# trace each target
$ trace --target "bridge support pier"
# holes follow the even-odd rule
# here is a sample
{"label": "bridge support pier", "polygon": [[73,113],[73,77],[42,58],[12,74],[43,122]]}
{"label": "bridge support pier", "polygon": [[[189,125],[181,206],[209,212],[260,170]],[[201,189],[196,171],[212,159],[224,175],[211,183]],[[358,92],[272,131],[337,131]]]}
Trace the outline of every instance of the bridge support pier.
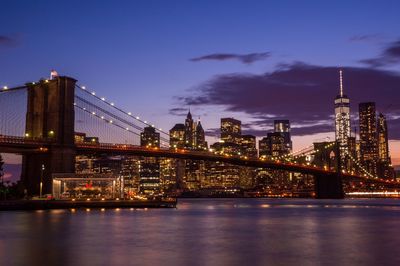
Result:
{"label": "bridge support pier", "polygon": [[314,179],[316,198],[319,199],[340,199],[344,198],[343,186],[341,174],[333,173],[331,174],[326,174],[316,175],[315,174]]}
{"label": "bridge support pier", "polygon": [[28,96],[26,120],[26,138],[45,140],[50,144],[47,153],[39,154],[27,154],[23,156],[22,177],[23,182],[27,191],[28,195],[39,195],[40,189],[40,184],[42,179],[42,194],[46,194],[51,193],[52,187],[52,173],[74,173],[75,169],[75,160],[74,125],[75,121],[74,108],[75,86],[76,80],[68,77],[57,77],[51,80],[44,80],[34,84],[27,84],[28,88],[27,90]]}

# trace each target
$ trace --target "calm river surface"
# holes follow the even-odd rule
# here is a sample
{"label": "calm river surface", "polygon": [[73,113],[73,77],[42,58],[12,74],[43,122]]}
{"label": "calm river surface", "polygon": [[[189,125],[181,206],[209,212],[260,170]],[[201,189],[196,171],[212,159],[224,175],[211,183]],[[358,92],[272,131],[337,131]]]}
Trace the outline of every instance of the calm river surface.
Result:
{"label": "calm river surface", "polygon": [[80,209],[75,212],[67,210],[24,212],[0,212],[0,265],[178,265],[400,265],[400,200],[377,199],[359,200],[349,199],[343,200],[283,199],[181,199],[177,209],[121,210],[107,210],[103,212],[93,209],[89,212]]}

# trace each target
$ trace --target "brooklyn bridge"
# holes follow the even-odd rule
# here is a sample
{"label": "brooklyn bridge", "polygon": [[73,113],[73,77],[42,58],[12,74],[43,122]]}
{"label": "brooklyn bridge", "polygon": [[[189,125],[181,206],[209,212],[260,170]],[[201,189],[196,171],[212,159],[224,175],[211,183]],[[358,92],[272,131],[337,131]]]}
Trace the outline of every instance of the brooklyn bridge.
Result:
{"label": "brooklyn bridge", "polygon": [[[356,162],[360,168],[357,172],[344,171],[339,164],[334,169],[308,164],[300,163],[295,158],[318,151],[308,149],[296,154],[273,158],[249,158],[245,156],[217,153],[210,150],[203,150],[199,151],[176,148],[169,145],[169,133],[121,108],[82,86],[78,85],[76,80],[70,77],[58,76],[51,79],[46,79],[11,88],[4,87],[0,92],[0,152],[22,155],[22,172],[21,179],[29,195],[37,194],[41,179],[43,183],[43,193],[51,193],[53,176],[59,174],[75,174],[75,156],[89,154],[126,155],[149,157],[157,157],[220,162],[241,166],[261,168],[272,170],[279,170],[313,176],[315,193],[317,198],[344,198],[343,182],[347,180],[365,182],[379,186],[386,189],[395,189],[400,188],[400,183],[369,174]],[[153,127],[160,135],[160,147],[148,147],[140,145],[140,135],[144,127]],[[76,142],[76,132],[82,132],[89,136],[96,136],[96,141]],[[47,171],[42,171],[44,165]]]}

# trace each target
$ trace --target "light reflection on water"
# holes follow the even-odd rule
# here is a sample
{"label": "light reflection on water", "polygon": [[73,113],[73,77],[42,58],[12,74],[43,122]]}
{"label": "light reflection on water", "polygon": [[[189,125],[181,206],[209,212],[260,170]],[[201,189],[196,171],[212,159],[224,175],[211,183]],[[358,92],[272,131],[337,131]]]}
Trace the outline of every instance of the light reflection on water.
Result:
{"label": "light reflection on water", "polygon": [[115,209],[84,209],[25,212],[0,212],[0,265],[164,265],[337,265],[400,265],[400,201],[385,199],[356,200],[258,199],[181,199],[177,209],[153,209],[145,210]]}

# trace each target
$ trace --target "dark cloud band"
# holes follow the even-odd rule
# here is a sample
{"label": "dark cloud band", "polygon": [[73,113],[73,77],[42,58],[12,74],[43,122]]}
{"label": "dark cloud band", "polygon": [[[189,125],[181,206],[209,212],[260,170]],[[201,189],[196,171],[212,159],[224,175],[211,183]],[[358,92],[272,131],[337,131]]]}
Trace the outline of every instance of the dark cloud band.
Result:
{"label": "dark cloud band", "polygon": [[203,56],[190,59],[190,61],[197,62],[197,61],[212,60],[220,61],[229,60],[237,60],[245,64],[250,64],[256,61],[264,60],[271,56],[269,52],[263,52],[265,53],[260,53],[240,54],[219,53],[218,53],[206,55]]}
{"label": "dark cloud band", "polygon": [[[338,68],[297,63],[282,65],[279,69],[259,75],[251,74],[234,74],[217,76],[201,85],[196,90],[194,96],[183,97],[179,98],[185,105],[213,105],[225,107],[227,112],[245,112],[258,121],[258,125],[263,127],[272,123],[273,117],[291,120],[293,124],[297,124],[293,131],[294,134],[301,135],[333,131],[334,127],[332,117],[334,108],[333,101],[339,90],[339,83]],[[398,117],[400,113],[399,105],[393,105],[393,101],[400,99],[400,77],[398,73],[371,68],[343,67],[345,92],[350,97],[352,113],[357,114],[359,102],[370,101],[376,101],[379,111],[389,114],[389,128],[392,138],[400,139],[400,119],[390,119],[390,117]]]}

